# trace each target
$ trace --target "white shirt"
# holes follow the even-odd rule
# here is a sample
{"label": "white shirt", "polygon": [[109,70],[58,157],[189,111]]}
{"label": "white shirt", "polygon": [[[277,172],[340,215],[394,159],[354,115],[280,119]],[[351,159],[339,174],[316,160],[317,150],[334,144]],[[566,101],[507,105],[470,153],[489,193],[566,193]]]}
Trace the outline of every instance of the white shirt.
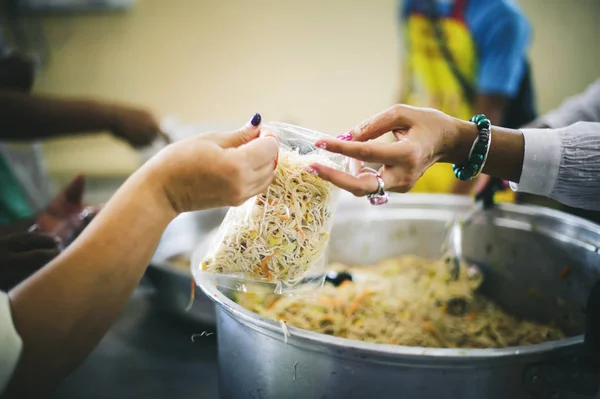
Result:
{"label": "white shirt", "polygon": [[14,326],[11,311],[9,299],[8,295],[4,292],[0,291],[0,397],[4,391],[18,362],[22,348],[22,341]]}
{"label": "white shirt", "polygon": [[[519,185],[511,184],[513,190],[549,197],[569,206],[591,210],[600,210],[600,130],[600,123],[590,123],[600,121],[600,79],[598,79],[584,92],[567,100],[558,108],[540,118],[535,124],[545,124],[552,129],[522,129],[525,145],[523,167]],[[575,123],[577,121],[590,121]]]}

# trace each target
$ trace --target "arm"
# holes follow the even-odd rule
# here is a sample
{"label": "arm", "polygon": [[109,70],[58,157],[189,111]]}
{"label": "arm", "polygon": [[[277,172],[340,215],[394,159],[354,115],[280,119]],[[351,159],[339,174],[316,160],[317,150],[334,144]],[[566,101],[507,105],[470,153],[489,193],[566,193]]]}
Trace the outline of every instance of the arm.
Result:
{"label": "arm", "polygon": [[600,77],[587,88],[584,92],[570,98],[565,101],[556,109],[537,119],[532,125],[532,127],[549,127],[556,128],[565,127],[580,121],[591,122],[600,122]]}
{"label": "arm", "polygon": [[[139,281],[165,227],[176,214],[169,210],[158,184],[147,184],[142,181],[153,173],[143,169],[135,174],[113,198],[99,217],[66,252],[10,292],[11,305],[14,324],[23,342],[23,350],[9,389],[17,397],[31,397],[44,391],[56,380],[74,368],[93,348],[105,333]],[[36,380],[35,388],[27,383]]]}
{"label": "arm", "polygon": [[[257,138],[260,129],[249,125],[242,130],[229,134],[207,135],[179,142],[168,147],[139,170],[124,184],[78,239],[64,252],[45,267],[11,291],[10,296],[14,324],[23,342],[23,351],[7,392],[16,397],[33,397],[42,393],[82,361],[106,332],[140,279],[155,249],[164,228],[180,212],[239,204],[244,200],[266,189],[274,176],[273,166],[278,150],[277,140],[270,138]],[[198,163],[198,154],[202,154],[203,162]]]}
{"label": "arm", "polygon": [[[600,204],[597,200],[600,188],[600,123],[581,122],[563,129],[528,129],[521,131],[493,126],[492,131],[492,143],[483,172],[502,179],[520,183],[519,191],[548,196],[567,205],[593,210],[600,210]],[[478,133],[475,124],[450,117],[438,111],[401,105],[397,105],[371,118],[350,133],[353,141],[345,141],[331,138],[318,141],[317,146],[366,162],[380,163],[384,165],[379,171],[388,191],[407,192],[426,169],[437,162],[462,164],[466,162],[470,149]],[[378,184],[371,171],[362,170],[356,176],[337,171],[316,163],[313,167],[319,176],[361,197],[376,191]],[[392,144],[382,143],[371,140],[392,130],[398,141]]]}
{"label": "arm", "polygon": [[3,124],[0,130],[0,140],[25,140],[40,139],[70,134],[98,132],[109,130],[119,137],[126,139],[133,145],[144,145],[149,143],[156,135],[159,129],[153,117],[145,111],[94,100],[84,99],[64,99],[55,97],[39,95],[32,95],[16,91],[0,90],[0,118]]}

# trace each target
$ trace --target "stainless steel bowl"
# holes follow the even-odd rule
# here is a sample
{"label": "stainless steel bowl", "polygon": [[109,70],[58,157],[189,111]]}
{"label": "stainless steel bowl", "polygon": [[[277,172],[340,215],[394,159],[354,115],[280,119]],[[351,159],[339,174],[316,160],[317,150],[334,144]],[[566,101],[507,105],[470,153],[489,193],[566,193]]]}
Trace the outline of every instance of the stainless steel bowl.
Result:
{"label": "stainless steel bowl", "polygon": [[[430,349],[369,343],[329,336],[289,327],[290,336],[286,344],[280,324],[242,308],[209,282],[201,282],[202,290],[217,303],[217,319],[221,393],[223,398],[437,398],[562,398],[575,376],[560,368],[582,348],[582,310],[588,293],[597,276],[600,263],[600,227],[563,213],[542,208],[506,204],[486,216],[477,218],[466,228],[463,247],[464,255],[481,266],[486,278],[482,290],[512,313],[541,321],[554,320],[573,336],[567,339],[535,345],[497,349]],[[329,248],[330,260],[353,264],[371,264],[381,259],[410,253],[428,257],[438,257],[446,225],[457,214],[465,214],[472,203],[469,199],[450,196],[420,195],[396,195],[387,206],[372,207],[363,199],[346,199],[338,210]],[[572,270],[567,279],[561,279],[561,270],[568,266]]]}
{"label": "stainless steel bowl", "polygon": [[186,269],[178,268],[168,261],[171,258],[178,255],[185,255],[191,260],[193,256],[202,255],[197,252],[198,245],[204,241],[212,230],[219,226],[226,213],[226,208],[212,210],[186,213],[179,216],[169,224],[163,235],[147,270],[146,274],[157,290],[157,300],[167,311],[186,320],[209,326],[215,324],[215,318],[214,303],[206,297],[204,293],[195,285],[195,300],[191,309],[186,310],[190,300],[192,278],[188,264]]}

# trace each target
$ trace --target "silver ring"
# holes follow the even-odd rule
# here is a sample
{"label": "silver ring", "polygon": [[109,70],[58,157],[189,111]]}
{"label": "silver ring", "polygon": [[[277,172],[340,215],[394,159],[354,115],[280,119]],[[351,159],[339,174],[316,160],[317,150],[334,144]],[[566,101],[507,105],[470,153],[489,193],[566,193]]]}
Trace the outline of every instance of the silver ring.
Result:
{"label": "silver ring", "polygon": [[378,173],[374,173],[378,183],[378,187],[376,192],[366,195],[371,205],[384,205],[389,201],[389,197],[385,189],[384,181]]}

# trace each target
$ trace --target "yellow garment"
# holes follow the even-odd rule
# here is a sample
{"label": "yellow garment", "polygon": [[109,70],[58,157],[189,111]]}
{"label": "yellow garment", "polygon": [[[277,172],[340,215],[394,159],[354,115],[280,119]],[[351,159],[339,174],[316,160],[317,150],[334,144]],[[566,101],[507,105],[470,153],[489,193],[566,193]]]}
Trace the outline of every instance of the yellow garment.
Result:
{"label": "yellow garment", "polygon": [[[404,102],[414,106],[435,108],[460,119],[468,120],[475,112],[472,106],[464,96],[462,87],[439,49],[432,24],[425,16],[418,14],[411,14],[408,19],[406,31],[409,51],[406,68]],[[463,21],[455,18],[447,17],[440,20],[441,25],[446,38],[446,43],[460,71],[471,83],[475,82],[477,70],[477,61],[476,48],[470,32]],[[450,164],[436,164],[427,170],[411,191],[416,192],[441,193],[451,193],[453,188],[457,181],[453,174]],[[496,199],[500,201],[513,202],[514,194],[510,190],[496,194]]]}

